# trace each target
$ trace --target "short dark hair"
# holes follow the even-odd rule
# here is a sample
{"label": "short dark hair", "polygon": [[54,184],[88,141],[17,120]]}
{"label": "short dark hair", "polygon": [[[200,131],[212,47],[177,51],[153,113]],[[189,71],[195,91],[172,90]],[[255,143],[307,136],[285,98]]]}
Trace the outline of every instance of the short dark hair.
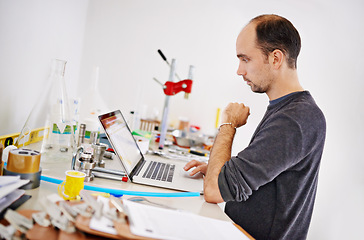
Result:
{"label": "short dark hair", "polygon": [[254,18],[249,23],[255,23],[256,27],[257,45],[263,52],[268,58],[269,53],[277,49],[281,50],[287,57],[287,62],[289,67],[295,69],[297,68],[297,59],[300,51],[301,45],[301,41],[300,36],[297,30],[290,21],[283,17],[276,15],[261,15]]}

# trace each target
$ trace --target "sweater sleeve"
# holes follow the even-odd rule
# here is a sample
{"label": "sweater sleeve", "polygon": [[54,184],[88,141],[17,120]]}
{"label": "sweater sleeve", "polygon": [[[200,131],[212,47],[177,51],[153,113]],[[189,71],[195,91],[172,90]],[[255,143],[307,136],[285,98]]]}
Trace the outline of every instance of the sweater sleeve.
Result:
{"label": "sweater sleeve", "polygon": [[218,181],[221,194],[225,201],[246,201],[254,190],[258,190],[262,186],[271,181],[281,173],[293,165],[300,161],[303,157],[302,149],[304,136],[303,128],[294,115],[290,114],[281,113],[273,116],[267,121],[259,127],[253,137],[251,142],[248,147],[226,162],[219,175]]}

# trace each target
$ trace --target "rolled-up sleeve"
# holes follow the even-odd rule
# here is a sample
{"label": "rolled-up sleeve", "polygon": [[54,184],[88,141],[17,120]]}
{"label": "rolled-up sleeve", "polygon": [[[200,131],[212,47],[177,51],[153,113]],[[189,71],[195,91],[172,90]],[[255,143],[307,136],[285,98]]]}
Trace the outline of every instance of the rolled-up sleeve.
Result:
{"label": "rolled-up sleeve", "polygon": [[220,192],[220,193],[222,197],[225,202],[232,201],[234,200],[234,198],[229,189],[225,174],[225,166],[223,166],[219,175],[218,180],[218,184]]}
{"label": "rolled-up sleeve", "polygon": [[[251,189],[244,179],[242,178],[240,174],[230,172],[235,168],[226,168],[225,164],[222,168],[218,178],[218,183],[220,191],[220,193],[225,202],[232,201],[246,201],[252,193]],[[229,178],[231,180],[226,180]]]}

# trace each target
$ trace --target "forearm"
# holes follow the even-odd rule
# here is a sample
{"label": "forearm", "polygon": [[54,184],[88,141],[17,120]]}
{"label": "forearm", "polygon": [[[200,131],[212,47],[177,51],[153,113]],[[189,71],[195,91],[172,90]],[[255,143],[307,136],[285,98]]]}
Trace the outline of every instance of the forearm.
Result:
{"label": "forearm", "polygon": [[232,146],[233,141],[236,130],[232,125],[223,125],[217,135],[213,146],[211,152],[206,174],[204,182],[204,197],[207,202],[216,203],[223,202],[223,199],[220,193],[218,182],[218,177],[220,173],[221,169],[225,163],[230,160],[231,156],[231,152]]}
{"label": "forearm", "polygon": [[215,140],[213,147],[211,151],[209,162],[207,168],[204,184],[204,197],[207,202],[215,203],[224,202],[220,192],[218,184],[218,179],[221,169],[226,162],[230,160],[231,154],[232,145],[236,130],[236,128],[240,127],[246,124],[249,114],[249,107],[247,107],[241,103],[230,103],[225,109],[222,115],[222,122],[226,124],[221,125],[218,133]]}

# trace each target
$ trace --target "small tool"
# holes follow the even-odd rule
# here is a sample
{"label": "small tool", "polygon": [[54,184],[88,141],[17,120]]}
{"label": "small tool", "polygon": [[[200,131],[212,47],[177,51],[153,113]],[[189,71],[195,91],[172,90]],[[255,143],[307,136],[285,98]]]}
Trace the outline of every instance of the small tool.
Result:
{"label": "small tool", "polygon": [[5,214],[5,218],[13,227],[21,232],[25,233],[30,229],[33,227],[33,221],[16,212],[11,209],[8,209]]}
{"label": "small tool", "polygon": [[0,237],[5,239],[8,240],[12,240],[14,235],[16,231],[16,229],[11,225],[5,226],[1,224],[0,225]]}
{"label": "small tool", "polygon": [[41,203],[51,219],[51,221],[52,225],[66,232],[71,233],[76,231],[75,227],[71,221],[70,222],[68,216],[62,214],[62,211],[60,207],[51,201],[47,200],[41,201]]}
{"label": "small tool", "polygon": [[32,219],[38,224],[43,227],[47,227],[51,225],[51,222],[47,218],[47,214],[48,213],[40,211],[42,212],[33,213],[32,215]]}
{"label": "small tool", "polygon": [[208,156],[208,154],[206,153],[194,150],[190,150],[192,149],[188,150],[189,153],[200,156]]}
{"label": "small tool", "polygon": [[103,203],[101,202],[99,202],[94,198],[89,193],[85,191],[81,191],[80,196],[81,194],[82,199],[94,210],[94,216],[98,219],[100,219],[102,215]]}
{"label": "small tool", "polygon": [[125,210],[123,204],[119,201],[121,200],[113,196],[110,196],[110,202],[115,206],[118,211],[125,214]]}

